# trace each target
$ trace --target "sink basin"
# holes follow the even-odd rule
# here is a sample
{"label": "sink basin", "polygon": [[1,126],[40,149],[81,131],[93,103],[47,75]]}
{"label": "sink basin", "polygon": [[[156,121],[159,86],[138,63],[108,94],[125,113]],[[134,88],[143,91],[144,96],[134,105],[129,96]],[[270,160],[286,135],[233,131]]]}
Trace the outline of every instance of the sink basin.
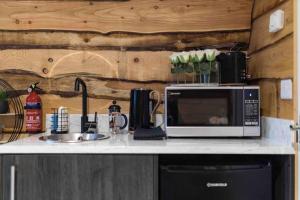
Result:
{"label": "sink basin", "polygon": [[43,141],[47,141],[61,143],[77,143],[87,141],[91,141],[107,139],[111,136],[109,136],[101,134],[88,134],[76,133],[72,133],[70,134],[53,134],[46,136],[41,136],[39,139]]}

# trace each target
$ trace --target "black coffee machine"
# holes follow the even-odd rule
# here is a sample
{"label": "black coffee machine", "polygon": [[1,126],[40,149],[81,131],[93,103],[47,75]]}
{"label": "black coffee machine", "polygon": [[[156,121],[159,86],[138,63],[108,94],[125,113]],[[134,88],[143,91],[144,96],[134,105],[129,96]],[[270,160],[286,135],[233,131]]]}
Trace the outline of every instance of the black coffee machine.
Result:
{"label": "black coffee machine", "polygon": [[218,56],[217,57],[217,61],[218,59],[220,65],[219,76],[219,83],[222,84],[245,84],[246,82],[247,77],[246,62],[246,55],[244,52],[236,51],[232,51],[230,52],[222,53]]}
{"label": "black coffee machine", "polygon": [[[160,96],[159,92],[150,89],[142,88],[131,89],[130,99],[130,103],[129,124],[129,130],[130,132],[134,132],[136,128],[143,128],[148,129],[153,127],[154,126],[155,118],[156,111],[160,104]],[[156,95],[156,100],[155,98]]]}

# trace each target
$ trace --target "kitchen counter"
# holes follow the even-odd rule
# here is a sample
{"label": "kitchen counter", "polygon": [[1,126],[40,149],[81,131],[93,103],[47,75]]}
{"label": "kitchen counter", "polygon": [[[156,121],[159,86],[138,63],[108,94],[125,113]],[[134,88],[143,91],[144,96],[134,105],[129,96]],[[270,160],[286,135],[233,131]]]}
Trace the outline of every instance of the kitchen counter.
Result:
{"label": "kitchen counter", "polygon": [[77,143],[73,144],[61,143],[55,143],[40,141],[38,138],[43,134],[39,134],[10,143],[6,144],[0,145],[0,154],[279,154],[295,154],[294,149],[292,145],[272,140],[267,138],[249,139],[172,139],[153,141],[149,141],[133,140],[133,136],[125,134],[115,135],[108,139],[96,141]]}

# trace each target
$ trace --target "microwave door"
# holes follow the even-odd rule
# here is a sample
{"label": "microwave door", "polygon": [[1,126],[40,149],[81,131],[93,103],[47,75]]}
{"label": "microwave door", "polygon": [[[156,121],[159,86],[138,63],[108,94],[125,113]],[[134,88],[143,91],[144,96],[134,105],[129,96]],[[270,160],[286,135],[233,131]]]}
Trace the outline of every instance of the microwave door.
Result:
{"label": "microwave door", "polygon": [[243,91],[239,90],[235,90],[233,91],[232,91],[230,95],[231,95],[231,110],[231,115],[230,113],[231,121],[232,121],[231,125],[236,126],[240,126],[241,128],[244,124],[244,96]]}
{"label": "microwave door", "polygon": [[228,111],[229,103],[227,98],[211,98],[184,98],[178,99],[177,106],[178,114],[177,121],[179,126],[227,126],[229,123],[229,115]]}
{"label": "microwave door", "polygon": [[167,114],[166,118],[167,124],[166,128],[168,132],[181,132],[182,137],[182,129],[186,129],[186,136],[199,136],[203,135],[208,137],[213,136],[222,136],[222,132],[224,135],[237,136],[242,136],[243,128],[243,94],[242,90],[222,89],[223,90],[210,89],[196,90],[190,89],[192,90],[182,90],[168,91],[166,100]]}

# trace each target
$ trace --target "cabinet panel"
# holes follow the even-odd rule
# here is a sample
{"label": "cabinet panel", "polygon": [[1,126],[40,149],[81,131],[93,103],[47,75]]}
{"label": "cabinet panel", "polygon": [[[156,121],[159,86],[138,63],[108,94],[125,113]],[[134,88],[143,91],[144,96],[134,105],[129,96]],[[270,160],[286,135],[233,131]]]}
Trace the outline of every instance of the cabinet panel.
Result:
{"label": "cabinet panel", "polygon": [[154,190],[154,156],[142,155],[7,155],[3,157],[3,181],[4,199],[9,199],[10,185],[10,169],[13,164],[16,170],[16,177],[15,190],[16,200],[79,200],[83,199],[96,200],[153,200],[154,196],[153,192]]}

